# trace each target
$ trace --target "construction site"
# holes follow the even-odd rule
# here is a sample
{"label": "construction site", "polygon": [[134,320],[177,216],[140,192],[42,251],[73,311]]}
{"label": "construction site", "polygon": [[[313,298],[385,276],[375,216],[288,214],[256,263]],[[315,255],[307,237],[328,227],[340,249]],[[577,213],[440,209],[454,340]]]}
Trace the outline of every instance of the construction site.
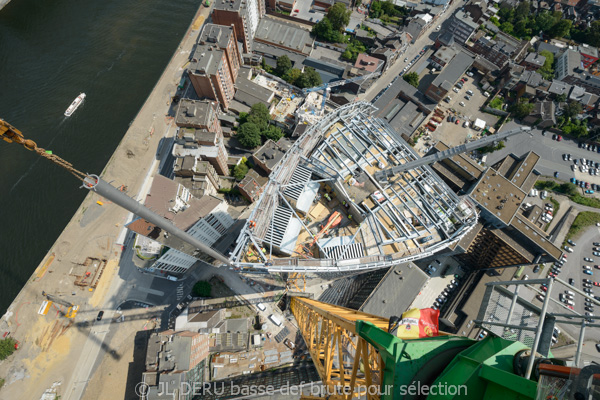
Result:
{"label": "construction site", "polygon": [[243,270],[267,270],[271,272],[290,272],[324,274],[340,274],[377,269],[429,256],[458,240],[474,226],[477,220],[475,205],[466,198],[460,198],[426,165],[402,172],[383,182],[375,177],[378,172],[416,160],[418,156],[402,138],[383,121],[371,116],[375,108],[368,103],[358,102],[349,104],[325,115],[318,123],[311,126],[294,144],[270,175],[270,179],[240,235],[231,259],[233,264]]}

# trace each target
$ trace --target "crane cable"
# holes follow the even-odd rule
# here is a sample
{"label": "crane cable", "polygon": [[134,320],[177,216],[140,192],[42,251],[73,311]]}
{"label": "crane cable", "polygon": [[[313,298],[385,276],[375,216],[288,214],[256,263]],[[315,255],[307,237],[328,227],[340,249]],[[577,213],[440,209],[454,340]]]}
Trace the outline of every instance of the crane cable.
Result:
{"label": "crane cable", "polygon": [[32,151],[45,158],[68,171],[81,181],[85,179],[87,175],[74,168],[72,164],[44,149],[37,146],[35,142],[29,139],[25,139],[22,133],[4,120],[0,119],[0,136],[5,142],[19,144],[28,150]]}

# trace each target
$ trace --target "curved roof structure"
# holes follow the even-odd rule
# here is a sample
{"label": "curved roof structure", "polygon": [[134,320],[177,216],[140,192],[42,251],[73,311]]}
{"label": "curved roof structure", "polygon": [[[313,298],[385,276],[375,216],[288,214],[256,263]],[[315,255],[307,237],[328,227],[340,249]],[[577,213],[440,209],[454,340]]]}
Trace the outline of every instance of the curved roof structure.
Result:
{"label": "curved roof structure", "polygon": [[273,169],[266,186],[238,239],[237,246],[231,256],[232,264],[243,269],[259,269],[271,272],[328,273],[352,273],[385,267],[429,256],[453,244],[469,231],[477,221],[476,206],[466,197],[460,198],[426,165],[394,175],[384,183],[375,180],[374,174],[384,169],[416,160],[420,157],[385,121],[371,116],[376,109],[370,103],[356,102],[344,106],[326,115],[302,135]]}

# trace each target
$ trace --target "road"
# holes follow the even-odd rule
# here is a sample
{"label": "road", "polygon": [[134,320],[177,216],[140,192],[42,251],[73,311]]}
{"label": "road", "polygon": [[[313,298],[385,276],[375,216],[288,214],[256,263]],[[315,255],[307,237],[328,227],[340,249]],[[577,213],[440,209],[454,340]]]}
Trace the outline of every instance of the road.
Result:
{"label": "road", "polygon": [[[400,75],[405,66],[427,45],[431,45],[435,40],[439,33],[443,31],[445,26],[450,22],[446,21],[453,15],[454,11],[464,5],[463,1],[456,0],[449,7],[428,29],[414,44],[409,45],[405,53],[400,55],[398,60],[364,93],[358,96],[360,100],[366,100],[370,101],[382,90],[387,87],[392,80]],[[439,31],[434,30],[438,25],[442,25],[442,29]],[[408,62],[402,61],[407,58]]]}

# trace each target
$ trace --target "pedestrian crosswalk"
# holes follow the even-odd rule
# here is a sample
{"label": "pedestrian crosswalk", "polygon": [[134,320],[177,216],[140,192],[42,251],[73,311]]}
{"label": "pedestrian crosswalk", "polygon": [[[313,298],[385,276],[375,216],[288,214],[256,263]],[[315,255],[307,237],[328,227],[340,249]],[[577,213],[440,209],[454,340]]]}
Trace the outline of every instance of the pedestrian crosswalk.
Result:
{"label": "pedestrian crosswalk", "polygon": [[177,287],[176,291],[176,295],[177,301],[181,300],[184,296],[184,284],[183,282]]}

